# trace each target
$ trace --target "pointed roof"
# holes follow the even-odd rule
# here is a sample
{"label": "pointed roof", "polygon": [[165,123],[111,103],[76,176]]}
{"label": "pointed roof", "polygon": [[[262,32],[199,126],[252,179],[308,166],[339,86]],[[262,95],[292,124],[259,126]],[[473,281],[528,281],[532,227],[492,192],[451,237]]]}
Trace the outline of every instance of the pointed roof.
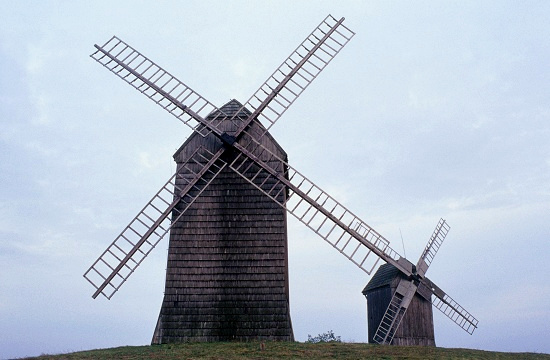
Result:
{"label": "pointed roof", "polygon": [[394,266],[388,263],[381,265],[374,275],[365,287],[362,292],[365,296],[370,291],[377,288],[385,286],[390,285],[393,280],[402,273]]}
{"label": "pointed roof", "polygon": [[248,118],[252,113],[246,108],[238,101],[232,98],[231,100],[218,109],[209,114],[207,118],[213,119],[221,113],[229,117],[233,117],[238,113],[238,118]]}

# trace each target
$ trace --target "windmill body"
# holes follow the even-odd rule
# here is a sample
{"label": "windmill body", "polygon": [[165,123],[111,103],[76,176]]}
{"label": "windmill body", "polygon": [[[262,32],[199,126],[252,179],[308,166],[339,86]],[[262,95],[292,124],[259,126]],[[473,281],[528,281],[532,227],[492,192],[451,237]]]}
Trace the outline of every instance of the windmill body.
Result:
{"label": "windmill body", "polygon": [[[362,292],[366,296],[367,305],[368,343],[377,343],[374,339],[379,326],[401,279],[403,279],[403,274],[396,268],[390,264],[383,264],[372,277]],[[430,298],[426,299],[416,293],[413,298],[404,317],[391,342],[391,345],[418,346],[435,346],[435,341],[433,317],[433,307],[431,301],[431,294],[427,294]]]}
{"label": "windmill body", "polygon": [[[181,342],[270,340],[293,341],[289,305],[286,211],[233,171],[225,167],[178,221],[171,226],[164,298],[152,343],[176,343]],[[204,146],[215,154],[224,144],[213,135],[203,137],[195,133],[180,148],[174,156],[181,179],[189,175],[182,165],[199,147]],[[240,110],[240,116],[246,118],[251,114],[237,100],[232,100],[219,109],[227,116],[217,118],[228,133],[234,132],[233,123],[229,120]],[[266,134],[262,139],[262,144],[285,160],[286,154],[270,135]],[[258,122],[251,126],[250,134],[259,134],[265,131]],[[268,166],[282,172],[284,163],[270,161]],[[280,202],[286,198],[286,191],[280,191]],[[231,152],[227,152],[224,161],[231,161]],[[184,185],[176,182],[177,187]]]}

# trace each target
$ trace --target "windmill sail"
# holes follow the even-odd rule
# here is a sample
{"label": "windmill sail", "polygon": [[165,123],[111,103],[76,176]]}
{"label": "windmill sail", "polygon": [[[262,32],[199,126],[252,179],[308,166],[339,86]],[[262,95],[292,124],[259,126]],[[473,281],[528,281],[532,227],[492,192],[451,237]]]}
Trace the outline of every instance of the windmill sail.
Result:
{"label": "windmill sail", "polygon": [[[227,117],[210,102],[119,38],[114,36],[102,46],[95,45],[96,50],[91,57],[159,105],[181,121],[205,137],[215,129],[215,133],[220,136],[225,132],[221,129],[217,129],[218,120]],[[316,77],[351,39],[354,33],[342,24],[344,18],[337,20],[329,15],[321,23],[262,85],[243,107],[252,111],[251,117],[246,121],[238,117],[230,119],[239,126],[238,134],[254,119],[259,119],[268,130]],[[206,122],[207,114],[218,113],[218,117]]]}
{"label": "windmill sail", "polygon": [[351,39],[356,34],[343,25],[344,18],[337,20],[329,14],[273,73],[248,100],[243,107],[249,109],[253,113],[252,117],[258,119],[264,126],[267,132],[271,127],[307,87]]}
{"label": "windmill sail", "polygon": [[101,294],[110,299],[170,229],[171,227],[227,164],[219,158],[223,152],[223,148],[215,154],[202,147],[196,150],[183,166],[187,169],[183,172],[179,171],[169,179],[166,183],[83,275],[96,289],[93,298]]}
{"label": "windmill sail", "polygon": [[[95,45],[96,51],[90,56],[98,62],[163,108],[182,122],[204,136],[208,135],[211,131],[207,128],[198,125],[211,113],[217,111],[220,118],[226,116],[221,111],[203,97],[148,58],[114,35],[113,37],[102,46]],[[218,119],[210,119],[210,126],[215,126]]]}
{"label": "windmill sail", "polygon": [[471,335],[474,332],[478,325],[478,320],[453,299],[430,280],[428,278],[424,278],[419,286],[419,293],[427,291],[431,292],[434,296],[431,298],[432,304],[446,316]]}
{"label": "windmill sail", "polygon": [[[293,215],[369,275],[377,265],[380,258],[393,264],[397,267],[403,269],[403,265],[399,261],[402,257],[389,246],[390,242],[341,204],[281,159],[276,159],[285,163],[288,179],[281,173],[276,172],[265,165],[265,159],[273,160],[277,157],[259,144],[252,137],[244,136],[243,141],[249,140],[248,144],[255,144],[253,153],[247,148],[241,146],[240,142],[235,144],[235,148],[242,151],[229,166],[265,194],[284,207]],[[285,203],[281,202],[276,199],[281,188],[280,184],[292,191]]]}
{"label": "windmill sail", "polygon": [[477,328],[478,320],[467,311],[430,280],[424,277],[427,270],[447,235],[450,229],[450,227],[444,219],[440,219],[433,232],[424,250],[417,263],[417,272],[421,279],[418,288],[419,295],[432,302],[434,306],[458,325],[467,332],[471,334]]}
{"label": "windmill sail", "polygon": [[434,258],[436,254],[443,242],[450,228],[444,219],[440,219],[422,254],[417,263],[417,271],[420,276],[424,276],[427,270]]}
{"label": "windmill sail", "polygon": [[380,344],[385,344],[390,345],[401,322],[417,290],[417,286],[412,282],[401,278],[400,281],[385,312],[376,332],[374,336],[374,341]]}

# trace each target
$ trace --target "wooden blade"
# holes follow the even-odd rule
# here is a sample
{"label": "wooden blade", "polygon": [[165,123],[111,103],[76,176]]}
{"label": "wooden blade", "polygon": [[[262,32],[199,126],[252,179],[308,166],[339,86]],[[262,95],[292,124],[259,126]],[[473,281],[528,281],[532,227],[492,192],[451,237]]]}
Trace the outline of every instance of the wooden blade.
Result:
{"label": "wooden blade", "polygon": [[139,91],[144,94],[160,106],[185,124],[204,136],[210,134],[210,127],[215,127],[218,119],[210,119],[210,124],[206,127],[197,125],[201,124],[205,125],[206,116],[216,111],[219,119],[227,116],[203,97],[119,38],[114,36],[102,46],[95,45],[96,51],[90,56],[105,67]]}
{"label": "wooden blade", "polygon": [[440,219],[440,220],[427,244],[427,245],[418,261],[416,266],[418,274],[423,277],[440,247],[442,244],[450,229],[450,227],[444,219]]}
{"label": "wooden blade", "polygon": [[[90,56],[187,125],[204,136],[212,132],[226,142],[224,129],[218,128],[219,120],[228,117],[203,97],[179,80],[120,39],[114,36],[102,46],[95,45],[97,50]],[[355,34],[343,25],[344,17],[338,21],[329,15],[298,47],[268,79],[242,108],[246,107],[253,112],[245,122],[238,114],[230,118],[237,130],[231,135],[235,138],[255,119],[259,118],[267,126],[265,132],[273,124],[347,43]],[[214,118],[207,116],[214,113],[218,115]]]}
{"label": "wooden blade", "polygon": [[251,118],[260,120],[267,131],[340,51],[351,39],[356,34],[343,25],[344,18],[337,20],[329,14],[273,73],[251,97],[243,106],[253,112]]}
{"label": "wooden blade", "polygon": [[409,280],[401,279],[396,289],[373,338],[374,341],[380,344],[390,345],[399,326],[412,300],[417,288],[415,284]]}
{"label": "wooden blade", "polygon": [[[407,267],[403,258],[389,246],[389,241],[364,222],[341,204],[281,159],[266,149],[251,135],[244,131],[241,139],[232,146],[241,152],[230,165],[232,169],[280,205],[284,207],[299,220],[315,232],[360,268],[369,274],[373,271],[380,258],[387,262],[391,263],[408,276],[412,273],[412,267]],[[270,161],[283,163],[286,169],[286,173],[272,169],[265,164]],[[280,192],[286,189],[292,190],[285,202],[280,200]]]}
{"label": "wooden blade", "polygon": [[83,275],[96,289],[92,297],[96,298],[100,293],[110,299],[170,229],[172,225],[176,222],[202,192],[227,164],[219,158],[226,149],[222,148],[215,154],[200,146],[181,167],[177,173],[170,178],[166,183]]}
{"label": "wooden blade", "polygon": [[470,334],[474,332],[478,324],[478,320],[454,300],[430,280],[427,278],[423,278],[419,286],[419,293],[428,291],[436,296],[431,297],[432,304],[439,310],[464,330]]}

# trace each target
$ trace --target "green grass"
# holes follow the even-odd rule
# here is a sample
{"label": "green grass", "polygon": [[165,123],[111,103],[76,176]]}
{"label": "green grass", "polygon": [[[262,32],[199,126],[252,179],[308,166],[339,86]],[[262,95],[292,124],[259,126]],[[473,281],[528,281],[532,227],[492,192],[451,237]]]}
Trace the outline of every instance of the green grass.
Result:
{"label": "green grass", "polygon": [[121,347],[117,348],[87,351],[56,355],[43,355],[34,359],[161,359],[320,359],[378,359],[382,360],[409,359],[495,359],[503,360],[512,359],[541,359],[550,360],[550,355],[546,354],[524,353],[507,353],[465,349],[454,349],[423,347],[407,347],[385,346],[355,343],[319,343],[315,344],[292,342],[266,342],[264,350],[261,349],[259,342],[251,342],[247,343],[198,343],[166,345]]}

